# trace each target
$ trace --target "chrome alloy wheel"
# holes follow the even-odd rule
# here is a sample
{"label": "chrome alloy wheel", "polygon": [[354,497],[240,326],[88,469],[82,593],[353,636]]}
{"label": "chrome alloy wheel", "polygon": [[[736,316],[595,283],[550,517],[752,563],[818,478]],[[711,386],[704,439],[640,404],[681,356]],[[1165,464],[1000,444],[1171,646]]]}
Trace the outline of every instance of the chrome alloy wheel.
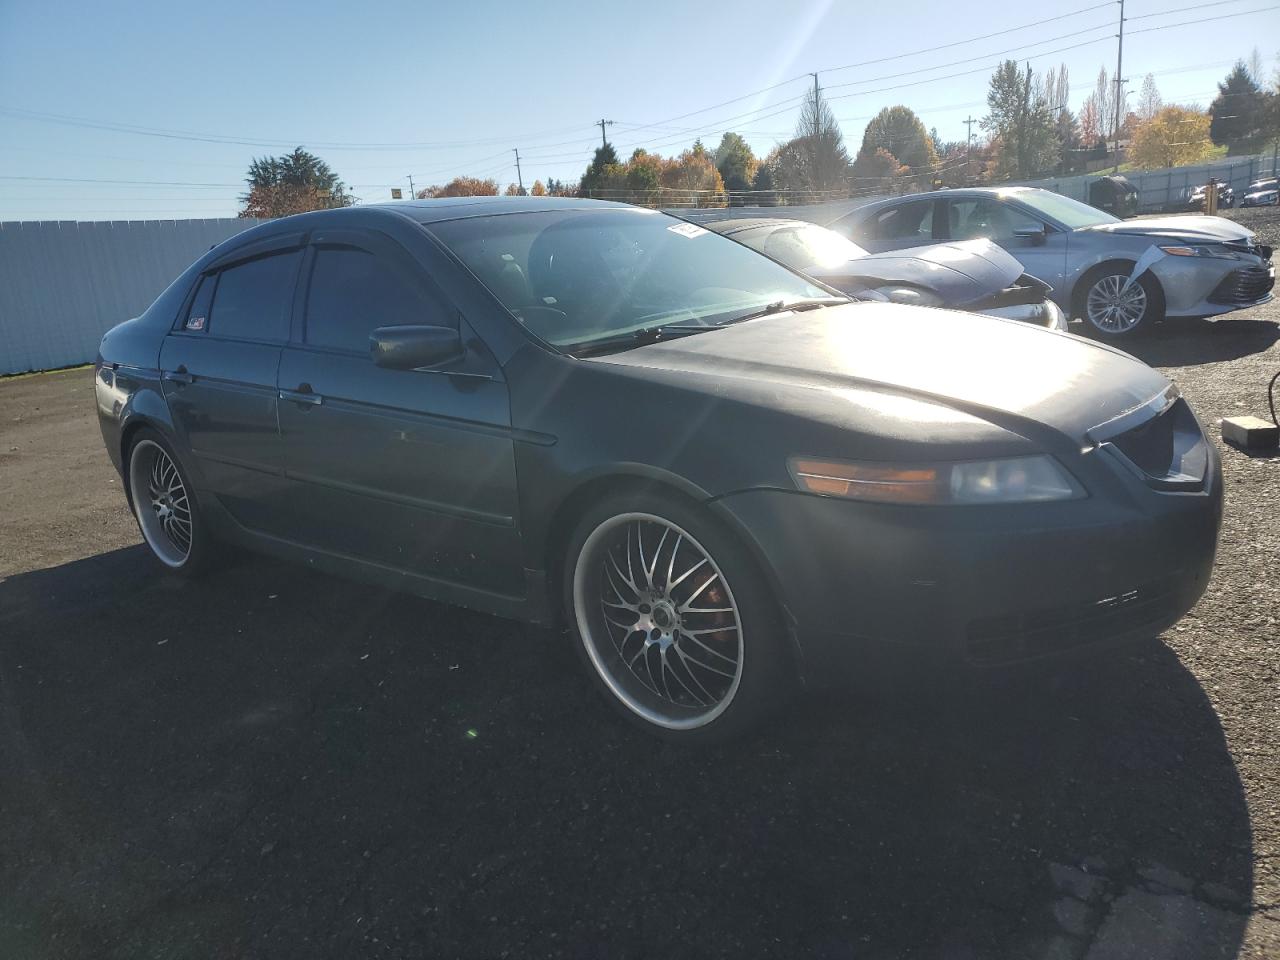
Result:
{"label": "chrome alloy wheel", "polygon": [[134,507],[143,536],[155,555],[169,567],[179,568],[189,559],[192,545],[192,516],[188,494],[175,464],[169,454],[154,441],[139,440],[131,452],[129,471],[130,490]]}
{"label": "chrome alloy wheel", "polygon": [[725,577],[707,551],[687,531],[657,515],[630,513],[611,517],[596,528],[584,542],[574,567],[573,598],[577,625],[589,659],[613,694],[629,709],[655,725],[683,731],[705,725],[720,715],[732,702],[742,677],[743,643],[739,611]]}
{"label": "chrome alloy wheel", "polygon": [[1118,334],[1128,332],[1138,325],[1147,311],[1148,299],[1145,289],[1136,281],[1130,283],[1127,276],[1120,274],[1113,274],[1099,278],[1089,290],[1086,301],[1086,314],[1090,322],[1103,333]]}

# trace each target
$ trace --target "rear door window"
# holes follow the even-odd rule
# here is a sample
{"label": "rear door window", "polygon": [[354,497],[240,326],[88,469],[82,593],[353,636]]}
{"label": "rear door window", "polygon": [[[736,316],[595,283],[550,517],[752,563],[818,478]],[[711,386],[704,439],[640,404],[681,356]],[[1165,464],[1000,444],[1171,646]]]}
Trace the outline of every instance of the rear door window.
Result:
{"label": "rear door window", "polygon": [[412,275],[412,268],[361,248],[349,246],[321,246],[316,249],[307,298],[304,340],[308,345],[369,355],[370,335],[376,327],[417,324],[455,325],[450,312],[426,292],[424,284]]}
{"label": "rear door window", "polygon": [[268,341],[286,341],[289,335],[290,315],[301,251],[293,250],[247,261],[225,269],[219,273],[207,323],[210,335],[222,338]]}
{"label": "rear door window", "polygon": [[182,324],[182,330],[193,333],[200,333],[207,329],[208,317],[217,280],[216,274],[201,278],[197,290]]}
{"label": "rear door window", "polygon": [[876,215],[871,225],[870,235],[876,239],[884,241],[918,241],[922,244],[931,242],[933,238],[933,218],[934,200],[928,200],[901,204],[883,211]]}

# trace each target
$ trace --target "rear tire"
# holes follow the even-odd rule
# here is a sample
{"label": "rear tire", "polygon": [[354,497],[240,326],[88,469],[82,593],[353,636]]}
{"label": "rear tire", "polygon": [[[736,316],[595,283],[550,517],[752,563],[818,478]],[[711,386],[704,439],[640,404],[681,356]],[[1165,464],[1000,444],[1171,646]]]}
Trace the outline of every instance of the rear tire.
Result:
{"label": "rear tire", "polygon": [[157,561],[170,571],[185,576],[192,576],[208,567],[214,558],[215,547],[186,472],[175,452],[159,433],[149,428],[142,428],[135,434],[129,448],[126,470],[131,505],[144,541]]}
{"label": "rear tire", "polygon": [[1165,307],[1163,293],[1158,282],[1146,271],[1132,283],[1127,283],[1133,267],[1123,263],[1103,264],[1088,273],[1078,282],[1074,313],[1086,320],[1086,327],[1091,334],[1106,339],[1117,339],[1148,331],[1163,318]]}
{"label": "rear tire", "polygon": [[788,639],[772,590],[736,540],[698,505],[669,494],[638,493],[611,496],[586,511],[570,536],[564,568],[564,602],[569,633],[596,689],[628,720],[648,732],[669,741],[694,744],[723,743],[759,725],[787,699],[796,685],[796,669],[787,654]]}

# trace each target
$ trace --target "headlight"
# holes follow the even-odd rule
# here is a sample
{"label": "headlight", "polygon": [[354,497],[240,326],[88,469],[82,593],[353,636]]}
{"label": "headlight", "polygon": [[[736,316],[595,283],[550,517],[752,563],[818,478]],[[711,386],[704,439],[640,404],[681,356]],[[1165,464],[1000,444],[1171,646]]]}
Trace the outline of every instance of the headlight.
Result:
{"label": "headlight", "polygon": [[928,464],[848,462],[793,458],[788,463],[797,487],[809,493],[875,502],[923,505],[959,505],[1036,502],[1073,499],[1085,496],[1083,487],[1052,457],[1047,454],[995,460]]}
{"label": "headlight", "polygon": [[1052,300],[1045,300],[1044,305],[1047,319],[1046,328],[1060,332],[1067,332],[1069,329],[1068,319],[1059,306]]}
{"label": "headlight", "polygon": [[1219,259],[1237,259],[1233,253],[1223,248],[1210,245],[1171,245],[1159,247],[1167,255],[1182,257],[1197,257]]}
{"label": "headlight", "polygon": [[882,286],[874,289],[891,301],[899,303],[933,307],[940,306],[944,303],[943,299],[930,291],[909,287]]}

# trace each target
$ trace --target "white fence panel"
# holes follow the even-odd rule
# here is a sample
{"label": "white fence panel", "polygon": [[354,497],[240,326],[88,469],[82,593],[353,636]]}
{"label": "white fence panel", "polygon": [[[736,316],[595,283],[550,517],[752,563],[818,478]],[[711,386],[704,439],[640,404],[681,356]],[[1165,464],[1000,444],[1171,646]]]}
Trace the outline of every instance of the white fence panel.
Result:
{"label": "white fence panel", "polygon": [[57,368],[92,361],[103,333],[113,325],[140,314],[177,275],[212,246],[262,221],[251,219],[210,219],[202,220],[76,222],[72,221],[0,222],[0,374]]}

